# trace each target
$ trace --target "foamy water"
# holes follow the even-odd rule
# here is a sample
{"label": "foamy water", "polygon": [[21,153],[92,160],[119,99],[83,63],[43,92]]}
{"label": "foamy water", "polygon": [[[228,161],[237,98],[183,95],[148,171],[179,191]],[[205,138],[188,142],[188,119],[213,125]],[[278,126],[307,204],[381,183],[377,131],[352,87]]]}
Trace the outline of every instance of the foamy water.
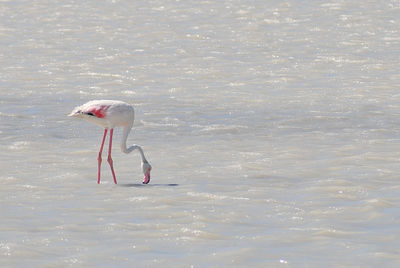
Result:
{"label": "foamy water", "polygon": [[[397,267],[400,263],[400,211],[399,207],[400,141],[400,1],[247,1],[83,1],[2,1],[0,7],[0,103],[1,182],[0,193],[0,267],[281,267]],[[140,156],[135,153],[125,155],[119,151],[120,129],[116,130],[113,157],[119,185],[115,186],[107,163],[103,163],[102,184],[97,185],[97,155],[103,130],[86,122],[66,117],[74,107],[92,99],[117,99],[132,103],[136,110],[136,120],[127,144],[141,144],[153,167],[150,185],[141,185]]]}

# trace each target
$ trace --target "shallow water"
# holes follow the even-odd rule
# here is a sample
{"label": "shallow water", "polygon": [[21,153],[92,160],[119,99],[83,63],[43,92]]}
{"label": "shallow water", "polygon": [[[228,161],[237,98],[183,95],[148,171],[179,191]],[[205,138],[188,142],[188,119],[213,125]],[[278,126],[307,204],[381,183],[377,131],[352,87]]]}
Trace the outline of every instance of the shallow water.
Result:
{"label": "shallow water", "polygon": [[[85,1],[2,1],[0,7],[0,103],[0,156],[2,173],[0,177],[0,266],[5,267],[45,266],[116,267],[276,267],[282,266],[299,267],[393,267],[400,264],[399,200],[400,148],[400,34],[400,5],[399,1],[228,1]],[[126,156],[118,150],[121,130],[116,130],[113,157],[119,184],[115,187],[106,161],[102,169],[102,185],[96,185],[97,156],[102,134],[101,129],[86,122],[72,119],[66,116],[74,107],[92,99],[119,99],[135,105],[136,121],[127,144],[141,144],[153,168],[150,185],[141,185],[140,156],[135,153]]]}

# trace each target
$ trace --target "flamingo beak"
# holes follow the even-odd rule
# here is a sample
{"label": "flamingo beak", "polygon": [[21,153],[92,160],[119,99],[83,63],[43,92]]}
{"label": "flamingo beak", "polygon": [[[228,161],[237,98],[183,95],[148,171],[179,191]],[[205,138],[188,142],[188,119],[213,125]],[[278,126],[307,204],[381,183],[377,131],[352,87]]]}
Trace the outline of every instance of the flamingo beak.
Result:
{"label": "flamingo beak", "polygon": [[150,181],[150,169],[148,169],[148,170],[145,174],[143,181],[143,184],[148,184]]}

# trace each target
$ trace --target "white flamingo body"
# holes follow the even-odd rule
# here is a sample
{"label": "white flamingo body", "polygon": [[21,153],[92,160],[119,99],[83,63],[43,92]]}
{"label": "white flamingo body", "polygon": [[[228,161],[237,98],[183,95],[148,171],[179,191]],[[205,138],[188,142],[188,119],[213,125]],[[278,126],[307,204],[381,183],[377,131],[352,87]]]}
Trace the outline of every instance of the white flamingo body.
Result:
{"label": "white flamingo body", "polygon": [[111,157],[113,130],[116,127],[123,127],[123,133],[121,143],[121,151],[125,153],[129,153],[136,149],[138,149],[141,155],[142,161],[142,168],[144,175],[143,183],[146,184],[150,182],[150,176],[151,166],[146,159],[141,147],[137,145],[134,145],[127,148],[126,144],[127,138],[134,122],[134,109],[132,105],[121,101],[111,100],[94,100],[86,103],[73,109],[69,116],[80,118],[91,122],[104,128],[104,133],[98,157],[98,183],[100,183],[100,173],[102,158],[102,152],[105,140],[108,130],[110,130],[110,136],[108,158],[115,184],[117,182],[113,166],[113,161]]}

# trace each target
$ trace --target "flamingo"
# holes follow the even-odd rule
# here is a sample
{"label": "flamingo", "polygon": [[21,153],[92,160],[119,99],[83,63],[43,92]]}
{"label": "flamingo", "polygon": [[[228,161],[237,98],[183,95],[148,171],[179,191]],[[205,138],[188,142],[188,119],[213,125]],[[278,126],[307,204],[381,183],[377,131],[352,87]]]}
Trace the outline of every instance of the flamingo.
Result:
{"label": "flamingo", "polygon": [[93,100],[75,108],[73,110],[68,116],[80,118],[91,122],[104,128],[104,132],[97,160],[98,160],[98,178],[97,183],[100,184],[100,175],[102,159],[102,153],[105,141],[108,131],[110,132],[109,139],[108,161],[115,184],[117,184],[116,176],[114,171],[113,162],[111,155],[112,146],[113,132],[115,127],[123,127],[123,133],[120,148],[121,146],[121,151],[127,154],[136,149],[140,152],[142,162],[141,165],[144,175],[143,184],[148,184],[150,180],[150,172],[152,167],[147,160],[141,147],[135,144],[127,148],[126,143],[128,135],[132,128],[134,120],[134,109],[132,105],[121,101],[113,100]]}

